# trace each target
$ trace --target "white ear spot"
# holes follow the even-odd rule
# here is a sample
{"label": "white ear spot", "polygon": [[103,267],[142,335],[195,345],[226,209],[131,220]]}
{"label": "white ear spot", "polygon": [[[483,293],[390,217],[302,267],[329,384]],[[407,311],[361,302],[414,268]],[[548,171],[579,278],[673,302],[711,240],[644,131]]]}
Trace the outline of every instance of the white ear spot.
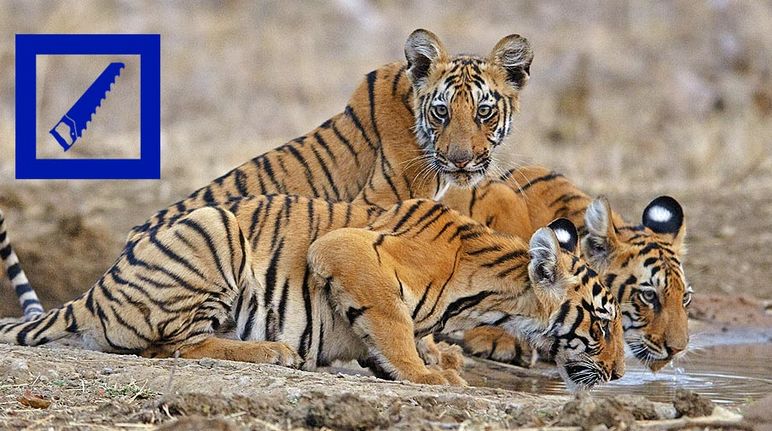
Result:
{"label": "white ear spot", "polygon": [[571,241],[571,234],[567,231],[563,229],[555,229],[554,232],[557,238],[560,243],[567,243]]}
{"label": "white ear spot", "polygon": [[673,215],[671,211],[663,207],[659,206],[655,206],[650,208],[647,215],[650,220],[661,223],[667,222],[671,219]]}

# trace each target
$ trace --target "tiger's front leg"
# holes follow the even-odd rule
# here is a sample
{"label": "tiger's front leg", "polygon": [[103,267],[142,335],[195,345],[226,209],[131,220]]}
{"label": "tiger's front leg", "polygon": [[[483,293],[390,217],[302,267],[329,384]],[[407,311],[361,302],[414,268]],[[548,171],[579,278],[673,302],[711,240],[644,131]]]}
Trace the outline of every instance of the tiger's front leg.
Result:
{"label": "tiger's front leg", "polygon": [[324,283],[333,309],[346,318],[353,331],[367,347],[369,358],[362,358],[395,379],[424,384],[440,384],[463,385],[467,384],[455,370],[444,370],[437,366],[427,367],[417,351],[412,317],[401,297],[400,286],[392,271],[384,266],[371,245],[378,233],[360,229],[340,229],[324,236],[314,243],[309,252],[309,262],[316,277]]}
{"label": "tiger's front leg", "polygon": [[464,332],[463,346],[465,351],[472,355],[492,360],[499,362],[512,364],[527,368],[531,367],[535,357],[532,349],[526,340],[518,338],[510,334],[500,327],[494,326],[480,326]]}

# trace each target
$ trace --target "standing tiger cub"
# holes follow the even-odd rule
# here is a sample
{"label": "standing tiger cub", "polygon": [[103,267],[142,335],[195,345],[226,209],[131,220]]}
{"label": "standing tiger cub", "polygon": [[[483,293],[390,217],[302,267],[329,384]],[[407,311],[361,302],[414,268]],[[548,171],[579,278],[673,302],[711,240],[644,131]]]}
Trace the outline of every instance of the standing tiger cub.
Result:
{"label": "standing tiger cub", "polygon": [[[583,253],[590,265],[600,273],[606,284],[615,294],[622,310],[626,341],[636,357],[653,371],[659,370],[687,348],[689,338],[687,308],[691,300],[692,290],[685,277],[683,266],[685,229],[683,209],[675,199],[665,196],[656,198],[644,209],[640,226],[627,223],[613,211],[605,198],[592,199],[562,175],[539,166],[531,166],[510,171],[507,175],[497,180],[487,182],[470,191],[450,190],[443,202],[496,230],[527,238],[539,227],[558,217],[566,217],[576,224],[582,234]],[[525,364],[523,357],[528,347],[495,328],[482,327],[464,334],[466,349],[472,353],[507,362]]]}
{"label": "standing tiger cub", "polygon": [[384,212],[374,208],[281,195],[231,200],[230,204],[193,210],[167,228],[157,227],[125,251],[107,272],[85,295],[28,322],[0,323],[0,342],[37,345],[71,335],[81,336],[87,346],[105,351],[167,357],[177,350],[185,358],[207,357],[298,366],[309,370],[336,360],[357,360],[370,363],[392,378],[432,384],[464,384],[456,371],[426,367],[416,351],[416,339],[427,334],[469,329],[480,324],[495,324],[551,350],[568,385],[585,388],[622,375],[624,371],[621,317],[615,299],[580,256],[574,225],[562,219],[534,234],[529,245],[519,238],[499,234],[431,200],[408,200]]}

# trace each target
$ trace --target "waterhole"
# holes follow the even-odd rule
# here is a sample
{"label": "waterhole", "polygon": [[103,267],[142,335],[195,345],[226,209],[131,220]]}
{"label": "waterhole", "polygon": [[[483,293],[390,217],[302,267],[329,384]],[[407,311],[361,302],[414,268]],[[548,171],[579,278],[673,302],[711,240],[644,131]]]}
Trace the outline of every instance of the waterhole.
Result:
{"label": "waterhole", "polygon": [[[718,404],[731,405],[743,404],[772,393],[772,345],[768,334],[763,331],[736,331],[731,333],[706,335],[694,343],[705,347],[693,347],[683,358],[654,374],[631,357],[627,359],[625,376],[617,381],[601,385],[591,391],[596,395],[607,395],[626,394],[641,395],[653,401],[671,401],[678,388],[688,389],[703,395]],[[543,394],[569,394],[554,370],[539,364],[535,370],[525,370],[489,361],[477,361],[466,369],[464,376],[470,384]]]}

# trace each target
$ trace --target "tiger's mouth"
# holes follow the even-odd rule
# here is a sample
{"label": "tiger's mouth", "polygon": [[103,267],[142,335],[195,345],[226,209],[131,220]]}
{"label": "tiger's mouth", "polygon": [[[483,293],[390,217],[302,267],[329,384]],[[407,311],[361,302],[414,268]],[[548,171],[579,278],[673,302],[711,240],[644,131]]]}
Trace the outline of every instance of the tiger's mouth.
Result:
{"label": "tiger's mouth", "polygon": [[475,162],[464,168],[460,168],[454,167],[440,159],[436,159],[435,164],[439,173],[445,177],[450,182],[458,187],[467,188],[473,187],[483,179],[487,175],[490,165],[490,159]]}
{"label": "tiger's mouth", "polygon": [[589,389],[600,383],[604,383],[610,381],[610,375],[601,367],[590,361],[569,361],[561,368],[565,373],[562,378],[570,391],[583,390]]}
{"label": "tiger's mouth", "polygon": [[673,356],[669,354],[665,348],[656,344],[649,340],[646,336],[642,335],[642,336],[626,340],[634,356],[642,363],[654,372],[658,371],[671,362]]}

